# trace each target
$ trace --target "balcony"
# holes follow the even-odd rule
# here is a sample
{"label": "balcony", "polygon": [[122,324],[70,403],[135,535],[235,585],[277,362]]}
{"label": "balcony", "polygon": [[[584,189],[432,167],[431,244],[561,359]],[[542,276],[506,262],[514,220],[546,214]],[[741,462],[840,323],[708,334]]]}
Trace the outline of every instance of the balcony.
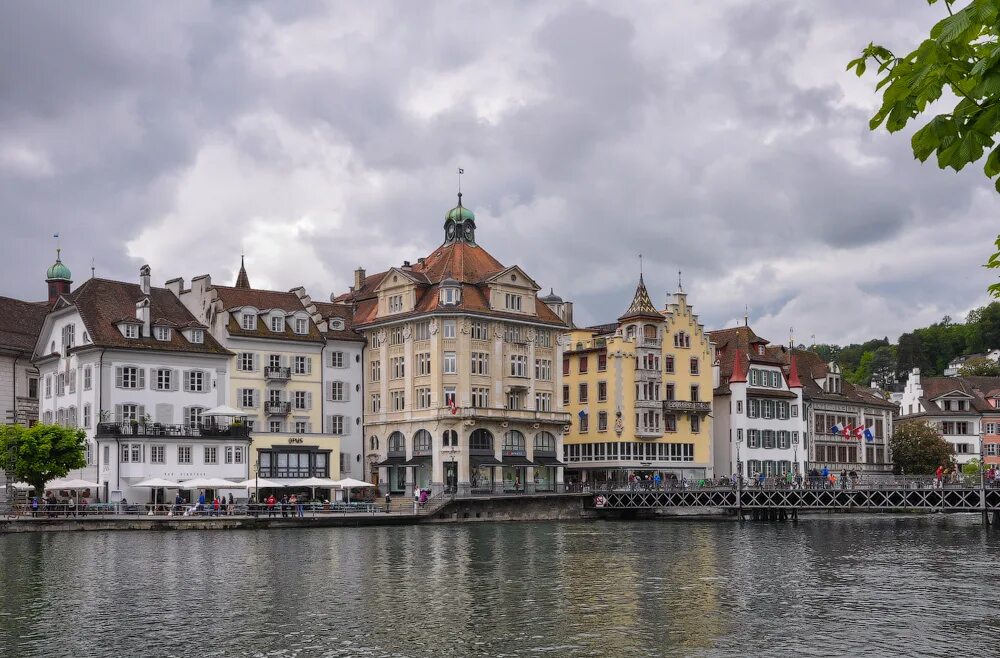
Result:
{"label": "balcony", "polygon": [[245,424],[220,425],[213,424],[183,425],[152,423],[145,424],[140,423],[124,422],[120,423],[98,423],[97,427],[96,436],[101,437],[155,438],[164,437],[241,438],[250,438],[250,429]]}
{"label": "balcony", "polygon": [[639,339],[638,344],[641,347],[656,348],[660,348],[662,344],[662,340],[658,338],[648,338],[644,337]]}
{"label": "balcony", "polygon": [[268,401],[264,403],[264,410],[266,415],[288,415],[291,410],[291,403],[286,401]]}
{"label": "balcony", "polygon": [[702,402],[678,400],[668,400],[663,402],[663,411],[669,413],[674,413],[678,412],[687,413],[707,414],[711,412],[711,403],[707,402]]}
{"label": "balcony", "polygon": [[637,427],[635,435],[637,439],[655,439],[660,438],[664,435],[662,429],[658,427]]}
{"label": "balcony", "polygon": [[663,403],[659,401],[655,400],[636,400],[635,407],[639,409],[659,409]]}
{"label": "balcony", "polygon": [[291,369],[288,367],[268,366],[264,368],[264,376],[267,381],[278,382],[287,382],[291,377]]}
{"label": "balcony", "polygon": [[468,407],[459,409],[457,414],[452,414],[448,408],[439,409],[437,413],[437,420],[459,420],[473,419],[548,423],[563,424],[570,424],[570,414],[565,412],[525,410],[518,410],[491,408]]}

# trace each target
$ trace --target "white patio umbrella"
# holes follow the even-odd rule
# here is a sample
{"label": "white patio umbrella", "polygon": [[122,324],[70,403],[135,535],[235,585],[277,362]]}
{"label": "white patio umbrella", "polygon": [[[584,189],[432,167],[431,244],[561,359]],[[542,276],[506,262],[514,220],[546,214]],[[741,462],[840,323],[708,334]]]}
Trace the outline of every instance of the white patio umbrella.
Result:
{"label": "white patio umbrella", "polygon": [[238,417],[247,416],[248,414],[244,411],[239,410],[226,405],[221,405],[204,412],[201,416],[206,417]]}
{"label": "white patio umbrella", "polygon": [[172,489],[181,487],[179,483],[159,478],[150,478],[130,486],[145,488],[168,488]]}
{"label": "white patio umbrella", "polygon": [[327,478],[310,477],[305,479],[294,481],[287,486],[310,487],[311,498],[315,500],[315,488],[324,488],[331,489],[337,487],[337,481]]}
{"label": "white patio umbrella", "polygon": [[351,478],[346,478],[337,482],[338,487],[343,488],[347,490],[347,502],[350,503],[350,489],[355,488],[365,488],[374,487],[377,486],[371,483]]}
{"label": "white patio umbrella", "polygon": [[179,487],[186,490],[193,489],[235,489],[242,488],[239,483],[219,478],[196,478],[179,483]]}
{"label": "white patio umbrella", "polygon": [[16,482],[12,485],[15,490],[29,490],[33,488],[33,485],[25,482]]}
{"label": "white patio umbrella", "polygon": [[80,479],[56,479],[46,483],[46,488],[50,490],[55,489],[71,490],[86,489],[96,489],[100,486],[96,483]]}
{"label": "white patio umbrella", "polygon": [[236,483],[239,488],[255,489],[264,488],[279,488],[287,486],[287,484],[283,482],[275,481],[263,478],[252,478]]}

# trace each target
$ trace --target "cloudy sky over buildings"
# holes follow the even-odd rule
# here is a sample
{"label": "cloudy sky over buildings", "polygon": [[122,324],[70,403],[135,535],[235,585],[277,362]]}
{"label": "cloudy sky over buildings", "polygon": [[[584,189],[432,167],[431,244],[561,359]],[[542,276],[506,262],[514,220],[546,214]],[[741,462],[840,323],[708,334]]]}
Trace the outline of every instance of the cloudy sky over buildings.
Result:
{"label": "cloudy sky over buildings", "polygon": [[542,285],[575,302],[580,324],[612,321],[628,306],[637,278],[640,251],[653,301],[661,306],[683,270],[684,288],[709,329],[734,325],[748,307],[753,327],[770,340],[785,341],[792,326],[799,341],[843,342],[902,332],[984,304],[991,274],[981,267],[1000,228],[1000,200],[978,165],[956,175],[913,160],[908,135],[871,134],[866,125],[877,103],[872,78],[859,80],[844,67],[870,39],[901,51],[917,44],[944,9],[909,0],[826,2],[596,3],[567,2],[309,3],[10,3],[0,9],[0,218],[4,235],[0,294],[40,300],[57,231],[77,284],[89,276],[92,258],[98,276],[131,279],[147,261],[158,286],[171,277],[211,273],[217,282],[232,283],[243,250],[253,285],[285,289],[304,284],[317,299],[346,289],[358,264],[373,272],[425,255],[441,242],[444,213],[455,203],[456,169],[463,166],[465,202],[477,213],[479,241],[505,264],[521,264]]}

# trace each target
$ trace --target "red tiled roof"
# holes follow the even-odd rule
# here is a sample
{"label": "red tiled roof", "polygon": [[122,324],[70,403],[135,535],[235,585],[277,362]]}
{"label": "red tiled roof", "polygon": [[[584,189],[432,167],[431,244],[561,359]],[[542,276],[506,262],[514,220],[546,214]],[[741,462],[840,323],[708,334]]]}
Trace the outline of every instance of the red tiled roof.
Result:
{"label": "red tiled roof", "polygon": [[[561,326],[565,326],[563,321],[547,306],[536,298],[536,316],[496,311],[489,307],[489,287],[484,283],[491,277],[507,269],[482,247],[470,243],[456,242],[440,246],[427,258],[408,267],[398,268],[414,279],[418,287],[415,308],[411,312],[392,315],[393,320],[417,316],[434,311],[481,313],[513,320],[532,321]],[[342,294],[334,298],[335,303],[348,304],[355,301],[354,326],[359,327],[377,320],[377,290],[391,270],[368,275],[359,290]],[[440,307],[438,303],[438,285],[447,277],[456,280],[462,288],[461,302],[456,306]]]}
{"label": "red tiled roof", "polygon": [[325,335],[327,339],[357,341],[362,341],[366,340],[359,334],[353,330],[353,315],[351,305],[338,304],[327,302],[314,302],[313,303],[316,307],[318,313],[329,322],[332,319],[341,319],[344,323],[344,330],[328,329]]}
{"label": "red tiled roof", "polygon": [[216,341],[208,331],[204,332],[204,342],[200,344],[188,342],[179,331],[172,331],[170,341],[162,341],[146,335],[138,339],[126,339],[116,326],[116,322],[125,319],[135,320],[135,304],[147,297],[150,301],[150,317],[172,322],[178,327],[202,326],[169,289],[152,287],[148,295],[144,294],[138,284],[94,278],[86,281],[68,296],[68,300],[76,306],[94,346],[138,350],[231,354]]}
{"label": "red tiled roof", "polygon": [[829,372],[829,366],[818,353],[807,350],[796,349],[792,350],[784,346],[768,347],[769,353],[784,364],[784,368],[791,388],[792,382],[791,364],[794,358],[797,377],[803,390],[803,397],[807,400],[819,400],[888,408],[896,408],[895,404],[882,398],[866,387],[856,385],[841,377],[841,392],[827,392],[816,380],[824,380]]}
{"label": "red tiled roof", "polygon": [[262,310],[278,309],[288,312],[295,312],[303,309],[301,301],[295,293],[289,292],[230,287],[213,284],[212,288],[217,291],[218,297],[223,303],[224,310],[249,306]]}
{"label": "red tiled roof", "polygon": [[32,353],[49,307],[48,302],[28,302],[6,297],[0,297],[0,349],[8,349]]}
{"label": "red tiled roof", "polygon": [[921,377],[920,384],[925,396],[921,400],[927,412],[934,413],[950,413],[940,408],[933,400],[954,391],[958,391],[971,397],[973,409],[978,412],[997,411],[986,399],[986,392],[1000,387],[1000,377],[989,377],[971,376],[969,377]]}

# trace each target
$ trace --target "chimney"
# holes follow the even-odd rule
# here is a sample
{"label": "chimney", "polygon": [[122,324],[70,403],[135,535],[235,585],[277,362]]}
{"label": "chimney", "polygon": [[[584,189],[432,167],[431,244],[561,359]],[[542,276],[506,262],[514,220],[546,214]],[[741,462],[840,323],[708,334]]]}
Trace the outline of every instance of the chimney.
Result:
{"label": "chimney", "polygon": [[424,265],[426,260],[426,258],[425,257],[422,257],[418,258],[418,264],[420,265]]}
{"label": "chimney", "polygon": [[141,336],[144,337],[149,337],[151,334],[151,322],[150,303],[148,298],[145,298],[136,303],[136,318],[142,323]]}
{"label": "chimney", "polygon": [[402,269],[407,270],[411,269],[411,265],[410,261],[406,260],[405,260],[402,265]]}
{"label": "chimney", "polygon": [[148,296],[150,293],[150,288],[151,270],[149,265],[147,263],[141,267],[139,272],[140,276],[140,287],[143,294]]}
{"label": "chimney", "polygon": [[354,291],[360,291],[365,283],[366,275],[365,269],[359,266],[355,271],[354,282]]}

